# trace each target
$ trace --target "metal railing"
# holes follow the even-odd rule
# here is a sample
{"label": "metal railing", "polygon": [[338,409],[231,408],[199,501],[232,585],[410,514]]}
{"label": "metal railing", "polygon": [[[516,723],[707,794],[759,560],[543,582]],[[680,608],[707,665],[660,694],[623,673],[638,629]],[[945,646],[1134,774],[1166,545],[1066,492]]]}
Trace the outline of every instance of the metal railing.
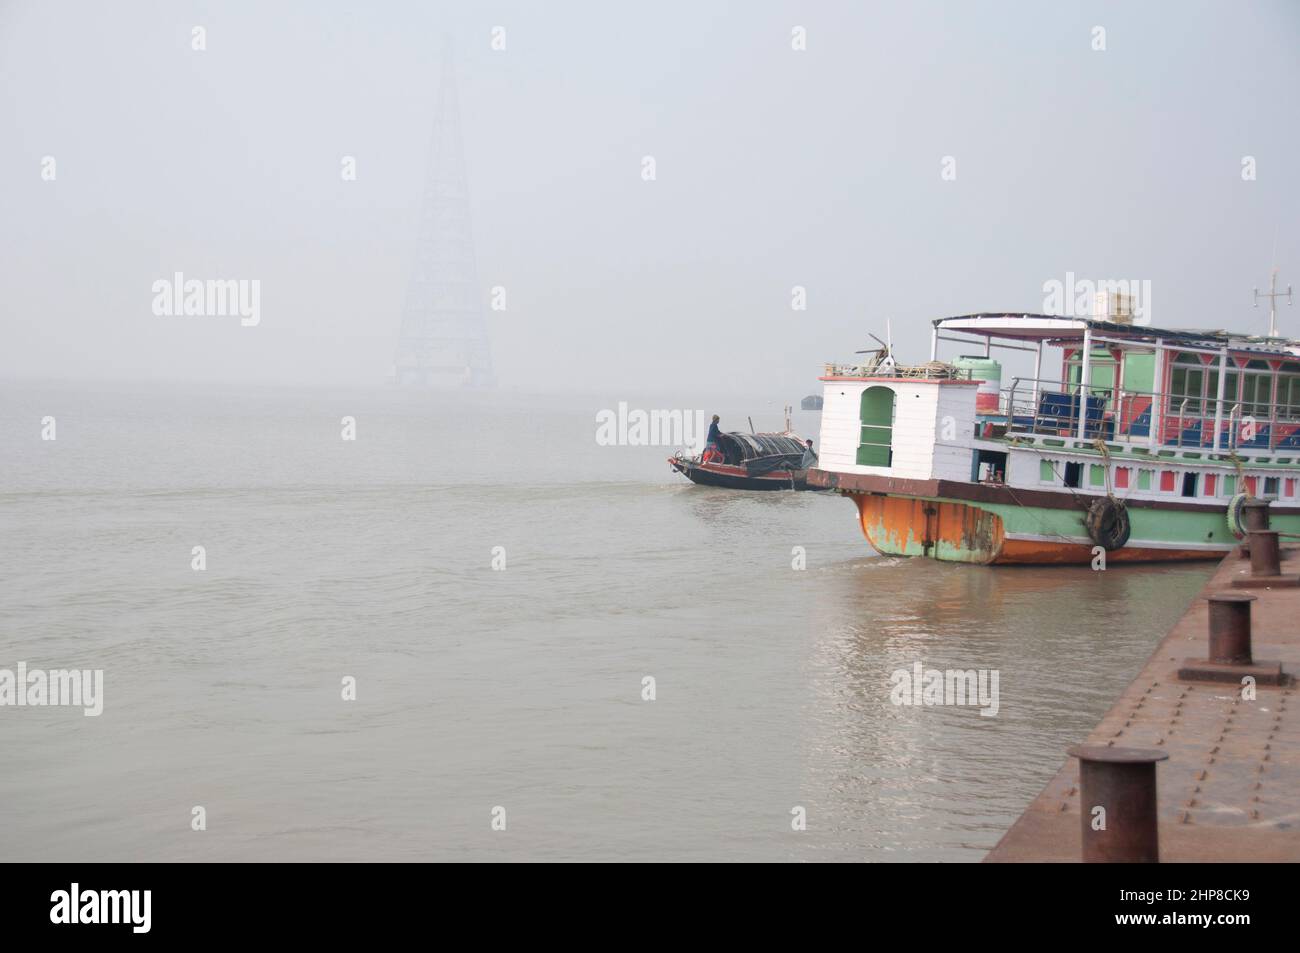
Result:
{"label": "metal railing", "polygon": [[1036,378],[1014,377],[1010,386],[1000,391],[1000,416],[1006,418],[1007,433],[1078,437],[1080,412],[1085,415],[1084,436],[1122,442],[1145,442],[1153,446],[1190,447],[1228,452],[1243,448],[1272,451],[1281,448],[1300,450],[1300,417],[1289,404],[1270,403],[1265,418],[1241,414],[1242,405],[1237,399],[1172,395],[1122,388],[1081,388],[1079,384]]}

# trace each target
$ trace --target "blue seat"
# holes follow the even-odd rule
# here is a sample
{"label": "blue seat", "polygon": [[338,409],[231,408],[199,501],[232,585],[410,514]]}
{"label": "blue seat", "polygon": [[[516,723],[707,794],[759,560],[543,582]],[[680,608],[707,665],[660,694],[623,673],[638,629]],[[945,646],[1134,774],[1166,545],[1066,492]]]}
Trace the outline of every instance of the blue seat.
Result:
{"label": "blue seat", "polygon": [[[1073,430],[1078,427],[1079,395],[1056,392],[1044,392],[1040,397],[1036,420],[1036,430]],[[1090,437],[1103,436],[1108,438],[1113,432],[1113,422],[1103,420],[1105,401],[1102,397],[1087,396],[1085,434]]]}
{"label": "blue seat", "polygon": [[1198,419],[1195,423],[1182,429],[1181,438],[1181,444],[1185,446],[1199,446],[1201,442],[1202,426],[1202,422]]}
{"label": "blue seat", "polygon": [[1151,423],[1151,414],[1149,410],[1140,414],[1134,418],[1130,425],[1129,432],[1129,436],[1149,436]]}

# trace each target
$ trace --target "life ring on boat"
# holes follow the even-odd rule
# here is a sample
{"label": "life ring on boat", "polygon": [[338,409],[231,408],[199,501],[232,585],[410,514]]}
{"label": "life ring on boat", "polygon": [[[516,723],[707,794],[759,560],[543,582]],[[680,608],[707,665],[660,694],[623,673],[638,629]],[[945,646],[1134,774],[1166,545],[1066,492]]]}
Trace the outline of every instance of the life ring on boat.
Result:
{"label": "life ring on boat", "polygon": [[1243,507],[1246,501],[1252,497],[1247,493],[1238,493],[1231,498],[1226,511],[1226,516],[1228,527],[1236,539],[1244,539],[1246,535],[1244,524],[1244,514]]}
{"label": "life ring on boat", "polygon": [[1085,527],[1091,540],[1097,545],[1108,551],[1122,548],[1128,541],[1130,534],[1130,523],[1126,505],[1113,497],[1098,497],[1090,506],[1085,521]]}

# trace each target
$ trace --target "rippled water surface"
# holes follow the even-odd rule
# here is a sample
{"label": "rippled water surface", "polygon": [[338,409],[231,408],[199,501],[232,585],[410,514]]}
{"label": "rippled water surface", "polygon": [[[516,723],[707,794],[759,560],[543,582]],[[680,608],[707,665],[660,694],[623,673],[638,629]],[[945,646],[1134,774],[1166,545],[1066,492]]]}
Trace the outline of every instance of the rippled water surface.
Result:
{"label": "rippled water surface", "polygon": [[[0,417],[0,667],[103,668],[106,709],[97,719],[68,708],[0,708],[0,826],[7,859],[522,859],[979,860],[1107,708],[1207,578],[1208,567],[991,569],[876,557],[858,532],[850,502],[820,493],[747,494],[694,487],[667,471],[667,448],[597,447],[594,414],[614,401],[285,391],[244,393],[3,384]],[[987,719],[974,707],[903,707],[890,704],[891,671],[925,667],[999,670],[999,715]],[[357,441],[340,440],[342,416],[357,418]],[[43,416],[56,416],[57,441],[39,439]],[[342,677],[357,678],[357,701],[340,700]],[[207,831],[190,830],[192,806],[206,808]],[[206,547],[207,571],[191,570],[193,546]],[[791,831],[793,807],[806,809],[807,831]],[[506,808],[507,830],[491,830],[493,807]],[[733,426],[754,408],[720,408]],[[642,701],[644,676],[655,678],[656,700]],[[793,547],[804,547],[807,569],[792,570]],[[493,547],[504,547],[505,571],[492,570]],[[795,424],[816,437],[815,414]]]}

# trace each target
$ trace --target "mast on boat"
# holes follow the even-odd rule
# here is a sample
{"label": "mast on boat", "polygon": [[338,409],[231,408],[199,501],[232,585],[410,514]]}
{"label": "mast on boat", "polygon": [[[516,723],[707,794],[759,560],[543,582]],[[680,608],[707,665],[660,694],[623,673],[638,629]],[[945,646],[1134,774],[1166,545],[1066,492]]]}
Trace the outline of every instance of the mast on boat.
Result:
{"label": "mast on boat", "polygon": [[1270,300],[1269,332],[1267,337],[1272,338],[1278,337],[1276,325],[1276,298],[1286,296],[1289,307],[1293,303],[1291,286],[1289,284],[1285,293],[1277,292],[1276,288],[1278,269],[1275,265],[1271,272],[1269,293],[1261,295],[1258,289],[1254,289],[1254,306],[1258,308],[1259,298],[1266,298]]}

